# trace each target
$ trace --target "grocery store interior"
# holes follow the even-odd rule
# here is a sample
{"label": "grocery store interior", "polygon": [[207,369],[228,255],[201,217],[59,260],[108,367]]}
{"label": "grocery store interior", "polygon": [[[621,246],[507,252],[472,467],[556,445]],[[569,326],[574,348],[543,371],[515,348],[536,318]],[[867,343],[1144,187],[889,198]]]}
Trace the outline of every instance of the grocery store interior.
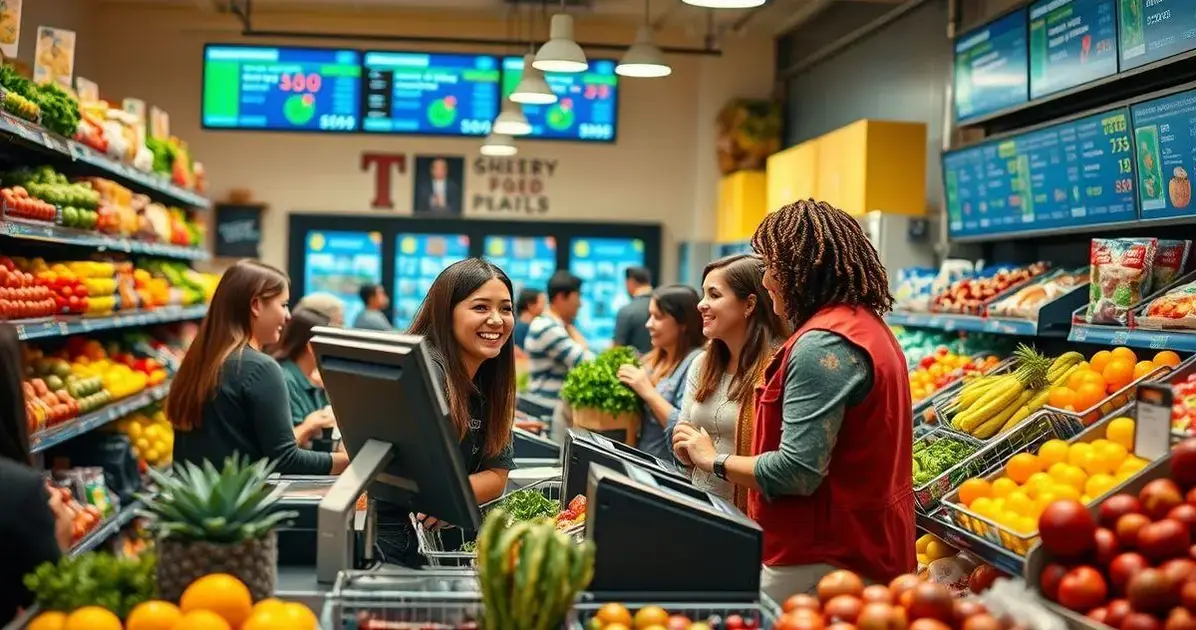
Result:
{"label": "grocery store interior", "polygon": [[1196,627],[1196,224],[1190,177],[1196,167],[1196,0],[0,0],[0,626],[6,630],[597,630],[1188,630]]}

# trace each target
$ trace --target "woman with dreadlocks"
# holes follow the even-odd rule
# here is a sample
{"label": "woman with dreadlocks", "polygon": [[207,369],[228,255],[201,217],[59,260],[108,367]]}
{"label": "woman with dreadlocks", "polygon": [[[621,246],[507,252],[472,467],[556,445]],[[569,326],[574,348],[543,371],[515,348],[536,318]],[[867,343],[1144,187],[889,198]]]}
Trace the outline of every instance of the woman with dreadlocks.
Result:
{"label": "woman with dreadlocks", "polygon": [[763,281],[776,310],[795,330],[764,371],[763,381],[757,388],[752,456],[717,455],[707,434],[689,431],[679,442],[694,466],[748,489],[748,513],[764,530],[764,548],[761,590],[776,601],[813,589],[824,574],[841,567],[883,584],[915,567],[915,531],[912,483],[912,410],[905,357],[881,317],[893,306],[886,272],[855,219],[826,203],[810,200],[793,203],[765,217],[751,243],[767,265]]}

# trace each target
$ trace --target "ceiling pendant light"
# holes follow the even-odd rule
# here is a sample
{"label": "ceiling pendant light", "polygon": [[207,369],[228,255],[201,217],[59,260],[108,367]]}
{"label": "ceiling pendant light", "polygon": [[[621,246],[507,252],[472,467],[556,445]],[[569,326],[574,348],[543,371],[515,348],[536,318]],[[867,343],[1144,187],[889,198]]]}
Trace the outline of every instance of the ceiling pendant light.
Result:
{"label": "ceiling pendant light", "polygon": [[514,91],[509,95],[509,100],[519,104],[540,105],[554,104],[558,98],[546,81],[542,72],[533,66],[534,55],[530,54],[524,56],[521,78]]}
{"label": "ceiling pendant light", "polygon": [[532,129],[522,110],[522,106],[509,100],[504,100],[502,110],[493,123],[492,132],[500,135],[519,136],[530,134]]}
{"label": "ceiling pendant light", "polygon": [[[663,52],[652,42],[652,34],[650,25],[646,23],[638,28],[635,41],[627,50],[615,70],[617,75],[638,78],[656,78],[668,76],[672,71],[664,57]],[[646,10],[645,19],[649,18],[649,14]]]}
{"label": "ceiling pendant light", "polygon": [[583,51],[573,38],[573,17],[566,13],[558,13],[551,18],[549,40],[543,44],[535,55],[533,66],[544,72],[579,73],[588,69],[588,63]]}
{"label": "ceiling pendant light", "polygon": [[719,9],[742,9],[758,7],[764,5],[767,0],[681,0],[686,4],[697,7]]}
{"label": "ceiling pendant light", "polygon": [[506,157],[516,155],[517,148],[512,137],[492,132],[487,138],[480,149],[480,155],[494,157]]}

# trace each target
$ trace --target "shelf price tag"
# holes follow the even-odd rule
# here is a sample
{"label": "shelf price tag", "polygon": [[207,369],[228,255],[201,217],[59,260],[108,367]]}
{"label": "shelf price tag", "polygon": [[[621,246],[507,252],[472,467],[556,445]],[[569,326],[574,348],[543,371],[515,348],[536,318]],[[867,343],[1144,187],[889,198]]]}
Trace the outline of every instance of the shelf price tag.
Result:
{"label": "shelf price tag", "polygon": [[1136,411],[1137,418],[1134,451],[1136,455],[1149,461],[1153,461],[1169,453],[1170,449],[1173,394],[1169,385],[1158,383],[1143,383],[1138,386],[1136,396],[1137,400]]}

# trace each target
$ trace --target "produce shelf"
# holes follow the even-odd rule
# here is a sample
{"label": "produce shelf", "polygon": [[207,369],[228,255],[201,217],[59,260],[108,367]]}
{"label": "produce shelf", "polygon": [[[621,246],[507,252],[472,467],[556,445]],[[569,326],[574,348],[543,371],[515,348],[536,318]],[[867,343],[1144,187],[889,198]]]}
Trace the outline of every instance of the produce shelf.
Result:
{"label": "produce shelf", "polygon": [[14,238],[95,248],[101,251],[108,250],[112,251],[188,260],[208,260],[211,254],[204,248],[191,247],[157,243],[108,236],[95,231],[67,228],[53,224],[6,219],[0,219],[0,235]]}
{"label": "produce shelf", "polygon": [[175,185],[165,177],[140,171],[130,166],[111,159],[86,146],[45,130],[37,125],[0,112],[0,136],[10,141],[17,140],[24,144],[86,164],[105,173],[113,179],[147,194],[185,206],[206,209],[211,208],[211,202],[203,196]]}
{"label": "produce shelf", "polygon": [[30,453],[36,453],[45,450],[112,422],[138,410],[165,399],[169,391],[171,382],[167,381],[132,396],[108,405],[98,410],[72,419],[52,428],[43,430],[30,435]]}
{"label": "produce shelf", "polygon": [[108,316],[61,316],[20,320],[11,320],[6,323],[15,327],[21,340],[26,341],[83,334],[93,332],[123,328],[139,327],[190,320],[201,319],[206,315],[207,305],[194,305],[185,307],[164,307],[152,310],[138,310],[127,312],[118,312]]}
{"label": "produce shelf", "polygon": [[931,515],[916,513],[916,522],[918,529],[936,536],[945,542],[976,557],[1002,571],[1015,576],[1022,575],[1025,564],[1024,559],[1009,551],[980,538],[944,520],[947,516],[941,510]]}
{"label": "produce shelf", "polygon": [[1073,324],[1068,340],[1072,342],[1079,342],[1103,345],[1125,346],[1155,350],[1171,350],[1179,352],[1196,352],[1196,331],[1132,329],[1120,327],[1087,324],[1078,322]]}
{"label": "produce shelf", "polygon": [[86,535],[73,546],[70,551],[70,556],[77,556],[94,550],[118,532],[135,519],[139,510],[143,507],[140,501],[135,500],[127,506],[123,507],[113,516],[103,521],[94,529]]}
{"label": "produce shelf", "polygon": [[[1036,320],[1018,318],[946,313],[895,311],[885,317],[888,324],[908,327],[936,329],[951,332],[955,331],[978,332],[1017,336],[1047,336],[1062,337],[1069,331],[1072,312],[1087,303],[1089,284],[1085,283],[1041,306]],[[1026,285],[1019,285],[997,297],[1002,298]],[[1034,282],[1051,278],[1047,275],[1033,280]]]}

